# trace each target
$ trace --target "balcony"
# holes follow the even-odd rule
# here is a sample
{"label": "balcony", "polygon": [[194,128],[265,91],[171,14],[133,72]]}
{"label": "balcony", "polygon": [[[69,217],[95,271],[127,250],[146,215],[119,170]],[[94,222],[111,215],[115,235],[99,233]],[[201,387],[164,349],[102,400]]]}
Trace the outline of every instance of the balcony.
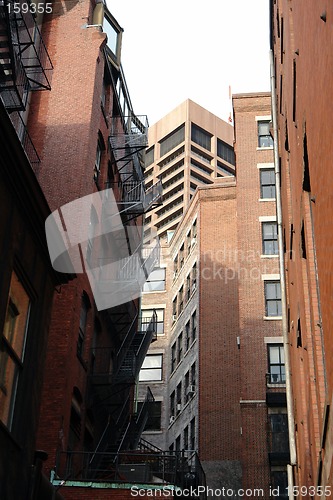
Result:
{"label": "balcony", "polygon": [[150,318],[139,318],[140,331],[136,331],[136,324],[137,318],[134,319],[118,351],[115,355],[112,347],[101,347],[92,349],[92,353],[93,365],[91,375],[91,381],[100,398],[106,400],[109,393],[113,392],[113,385],[121,383],[133,383],[138,375],[151,342],[157,339],[157,316],[155,310],[153,314]]}
{"label": "balcony", "polygon": [[[128,485],[152,484],[157,489],[159,485],[165,491],[169,486],[170,491],[177,489],[177,496],[181,497],[181,489],[188,497],[188,490],[196,491],[195,497],[201,500],[206,500],[206,481],[204,472],[196,452],[188,451],[152,451],[148,453],[138,450],[134,451],[125,451],[115,454],[111,453],[75,452],[62,452],[58,454],[56,466],[52,474],[51,482],[54,486],[81,487],[88,483],[91,488],[93,482],[96,489],[99,483],[117,483],[114,488],[119,488],[121,484]],[[92,463],[96,462],[96,457],[100,466],[94,467]],[[203,487],[198,491],[199,486]]]}
{"label": "balcony", "polygon": [[162,204],[162,195],[163,191],[162,182],[159,180],[153,185],[146,189],[144,180],[122,180],[116,183],[108,183],[107,187],[112,188],[119,193],[119,198],[118,205],[120,214],[131,215],[137,216],[142,215]]}
{"label": "balcony", "polygon": [[125,116],[113,116],[109,141],[117,166],[119,172],[123,181],[133,178],[143,181],[144,177],[144,151],[148,145],[148,121],[146,115],[138,116],[132,114]]}
{"label": "balcony", "polygon": [[50,82],[53,67],[33,14],[27,8],[28,4],[24,1],[3,0],[0,5],[0,92],[5,105],[8,111],[24,111],[29,90],[51,89]]}

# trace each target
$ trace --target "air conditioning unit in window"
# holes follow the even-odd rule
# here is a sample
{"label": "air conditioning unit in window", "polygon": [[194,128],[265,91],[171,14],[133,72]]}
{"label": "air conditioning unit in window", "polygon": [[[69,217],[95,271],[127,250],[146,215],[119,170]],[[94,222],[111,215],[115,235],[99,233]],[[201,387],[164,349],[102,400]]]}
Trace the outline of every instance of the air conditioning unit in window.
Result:
{"label": "air conditioning unit in window", "polygon": [[193,239],[192,237],[191,243],[191,247],[193,247],[196,243],[196,237],[194,237]]}
{"label": "air conditioning unit in window", "polygon": [[186,390],[186,395],[190,397],[194,395],[195,393],[195,385],[189,385]]}
{"label": "air conditioning unit in window", "polygon": [[178,315],[174,314],[172,316],[172,320],[174,323],[177,319],[177,316]]}
{"label": "air conditioning unit in window", "polygon": [[177,411],[181,411],[182,409],[182,405],[181,404],[177,404]]}
{"label": "air conditioning unit in window", "polygon": [[174,423],[175,419],[175,416],[170,416],[169,423],[170,425]]}

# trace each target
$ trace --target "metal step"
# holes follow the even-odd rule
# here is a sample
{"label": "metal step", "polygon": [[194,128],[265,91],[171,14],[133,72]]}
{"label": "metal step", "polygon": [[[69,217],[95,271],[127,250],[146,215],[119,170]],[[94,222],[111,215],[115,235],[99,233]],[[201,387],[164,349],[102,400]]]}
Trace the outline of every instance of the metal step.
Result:
{"label": "metal step", "polygon": [[11,74],[0,74],[0,82],[8,81],[12,81],[13,79],[13,75]]}

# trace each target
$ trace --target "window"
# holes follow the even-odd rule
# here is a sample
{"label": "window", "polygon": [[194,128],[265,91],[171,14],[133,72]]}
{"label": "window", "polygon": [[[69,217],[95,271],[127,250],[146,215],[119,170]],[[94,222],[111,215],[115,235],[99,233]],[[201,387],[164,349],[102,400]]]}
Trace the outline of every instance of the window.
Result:
{"label": "window", "polygon": [[100,141],[98,141],[96,152],[95,162],[94,173],[94,180],[97,181],[99,177],[101,164],[102,151],[102,147]]}
{"label": "window", "polygon": [[279,281],[265,281],[265,291],[266,313],[266,317],[280,317],[282,313],[281,302],[281,287]]}
{"label": "window", "polygon": [[184,300],[184,290],[183,286],[182,286],[179,291],[178,294],[179,301],[178,299],[179,307],[179,313],[180,315],[183,310]]}
{"label": "window", "polygon": [[197,273],[197,265],[195,262],[192,269],[192,291],[193,293],[196,289]]}
{"label": "window", "polygon": [[157,317],[157,334],[159,335],[163,335],[164,333],[164,308],[160,308],[156,309],[143,309],[142,312],[142,321],[141,330],[144,331],[147,327],[151,319],[155,310]]}
{"label": "window", "polygon": [[277,222],[262,222],[262,230],[263,252],[264,255],[278,255],[278,243],[277,226]]}
{"label": "window", "polygon": [[86,330],[87,317],[89,306],[90,308],[90,302],[88,296],[84,291],[81,300],[80,322],[79,325],[79,334],[77,344],[77,355],[81,358],[82,358],[84,349],[84,342]]}
{"label": "window", "polygon": [[175,370],[177,362],[177,353],[176,348],[177,350],[176,342],[172,345],[171,350],[171,373]]}
{"label": "window", "polygon": [[264,121],[258,121],[258,147],[261,148],[269,148],[273,146],[273,140],[270,134],[270,123],[269,119]]}
{"label": "window", "polygon": [[275,199],[276,195],[275,180],[275,174],[274,169],[261,169],[260,172],[260,195],[262,199]]}
{"label": "window", "polygon": [[187,255],[189,255],[191,251],[191,240],[192,240],[191,236],[191,232],[190,230],[187,234],[186,239],[187,251]]}
{"label": "window", "polygon": [[180,435],[176,438],[175,445],[175,449],[176,451],[180,451],[181,447],[181,437]]}
{"label": "window", "polygon": [[191,293],[191,278],[190,273],[186,278],[186,300],[188,301],[190,299]]}
{"label": "window", "polygon": [[226,176],[234,176],[235,174],[235,172],[229,167],[222,163],[218,161],[217,162],[218,172],[221,173]]}
{"label": "window", "polygon": [[185,389],[185,397],[187,396],[186,392],[190,384],[190,373],[188,370],[185,375],[184,381]]}
{"label": "window", "polygon": [[196,339],[196,335],[197,323],[196,310],[192,315],[192,342]]}
{"label": "window", "polygon": [[190,448],[193,452],[195,449],[195,417],[191,419],[190,426]]}
{"label": "window", "polygon": [[[161,401],[156,401],[148,403],[150,404],[148,419],[146,424],[144,428],[144,431],[157,431],[161,430],[161,409],[162,405]],[[144,403],[145,402],[138,402],[137,411],[138,415],[139,414]]]}
{"label": "window", "polygon": [[162,381],[163,354],[147,354],[142,365],[139,375],[139,381],[143,382],[144,381]]}
{"label": "window", "polygon": [[166,136],[166,137],[159,141],[160,145],[160,155],[161,157],[165,155],[167,153],[185,140],[185,125],[183,124],[175,130]]}
{"label": "window", "polygon": [[235,165],[235,156],[233,147],[218,138],[217,141],[217,155],[224,160],[233,165]]}
{"label": "window", "polygon": [[154,161],[154,146],[152,146],[152,147],[146,150],[145,161],[145,166],[146,168],[151,165]]}
{"label": "window", "polygon": [[170,396],[170,415],[171,417],[175,415],[175,391],[173,391]]}
{"label": "window", "polygon": [[193,222],[192,231],[192,238],[196,239],[197,235],[197,219]]}
{"label": "window", "polygon": [[173,301],[172,308],[172,321],[175,322],[177,318],[177,296],[176,296]]}
{"label": "window", "polygon": [[183,335],[184,334],[180,333],[177,340],[177,363],[178,363],[182,360],[183,346]]}
{"label": "window", "polygon": [[191,385],[197,386],[196,385],[196,363],[194,362],[191,367]]}
{"label": "window", "polygon": [[185,351],[187,351],[189,349],[190,345],[190,321],[188,321],[185,326]]}
{"label": "window", "polygon": [[179,382],[176,389],[176,401],[177,403],[176,412],[177,416],[181,411],[182,407],[182,382]]}
{"label": "window", "polygon": [[177,257],[175,257],[173,262],[174,272],[174,279],[177,276],[178,272],[178,255],[175,256]]}
{"label": "window", "polygon": [[270,451],[274,453],[289,453],[288,425],[288,419],[286,413],[273,413],[269,415],[271,436]]}
{"label": "window", "polygon": [[11,430],[13,418],[17,387],[18,387],[19,377],[23,367],[24,356],[30,309],[30,300],[28,295],[16,273],[13,271],[11,279],[5,321],[2,336],[0,355],[0,420]]}
{"label": "window", "polygon": [[155,268],[150,274],[147,281],[145,283],[142,291],[149,292],[161,291],[165,290],[165,268]]}
{"label": "window", "polygon": [[109,16],[104,15],[103,24],[103,32],[107,34],[107,46],[110,52],[109,53],[112,57],[114,61],[118,64],[120,63],[120,58],[121,36],[121,29],[113,19]]}
{"label": "window", "polygon": [[285,383],[286,379],[285,378],[284,350],[284,349],[282,344],[269,344],[268,347],[268,355],[269,383],[279,383],[277,384]]}
{"label": "window", "polygon": [[211,142],[212,134],[211,134],[200,127],[192,123],[191,126],[191,140],[202,147],[208,150],[209,151],[211,151]]}
{"label": "window", "polygon": [[180,268],[182,268],[184,264],[184,244],[183,244],[180,249],[179,254]]}
{"label": "window", "polygon": [[184,431],[183,446],[184,450],[188,450],[189,442],[189,428],[187,425],[184,429]]}

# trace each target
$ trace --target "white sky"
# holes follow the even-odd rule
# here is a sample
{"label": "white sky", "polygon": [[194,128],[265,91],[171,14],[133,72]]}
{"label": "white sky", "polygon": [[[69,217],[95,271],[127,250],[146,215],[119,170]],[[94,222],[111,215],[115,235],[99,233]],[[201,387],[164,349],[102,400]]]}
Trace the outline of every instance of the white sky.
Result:
{"label": "white sky", "polygon": [[135,114],[148,116],[149,123],[153,124],[185,100],[189,98],[226,121],[232,108],[229,98],[229,84],[233,93],[269,91],[269,0],[106,0],[110,11],[124,30],[122,45],[122,63]]}

